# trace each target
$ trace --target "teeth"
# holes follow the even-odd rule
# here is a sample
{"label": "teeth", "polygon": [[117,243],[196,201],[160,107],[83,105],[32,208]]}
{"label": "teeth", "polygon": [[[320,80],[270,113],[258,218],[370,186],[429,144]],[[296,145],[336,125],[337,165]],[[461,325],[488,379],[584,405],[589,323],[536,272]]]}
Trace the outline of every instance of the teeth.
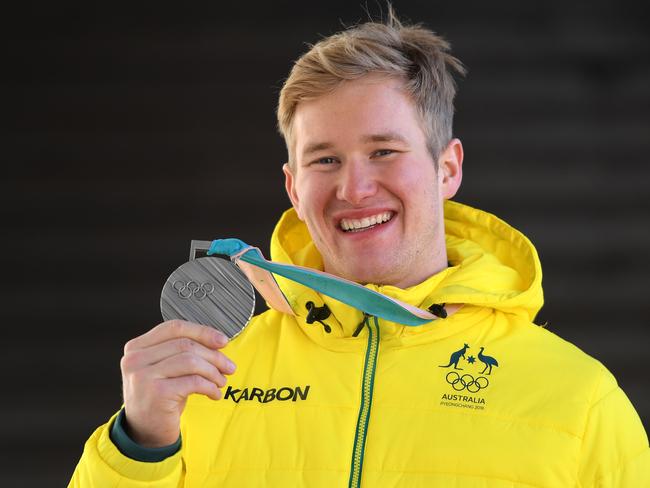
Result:
{"label": "teeth", "polygon": [[372,226],[386,222],[392,218],[392,213],[388,211],[382,213],[360,219],[342,219],[340,223],[341,228],[346,231],[359,230],[371,227]]}

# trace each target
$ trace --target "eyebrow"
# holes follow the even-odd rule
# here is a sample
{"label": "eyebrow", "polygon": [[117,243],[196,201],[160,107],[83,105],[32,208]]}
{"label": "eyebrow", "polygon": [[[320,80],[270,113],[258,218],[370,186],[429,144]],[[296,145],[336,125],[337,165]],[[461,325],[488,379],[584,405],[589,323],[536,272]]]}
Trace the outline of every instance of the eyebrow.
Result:
{"label": "eyebrow", "polygon": [[375,134],[364,136],[361,141],[365,143],[370,142],[398,142],[407,143],[406,139],[398,133],[392,132],[385,133]]}
{"label": "eyebrow", "polygon": [[333,147],[333,144],[329,142],[322,142],[309,144],[305,147],[303,153],[304,156],[310,155],[317,152],[330,149]]}
{"label": "eyebrow", "polygon": [[[361,142],[365,143],[374,142],[396,142],[407,143],[406,139],[398,133],[392,132],[383,133],[366,135],[361,138]],[[334,147],[334,144],[330,142],[320,142],[308,144],[303,151],[303,156],[307,156],[317,152],[330,149]]]}

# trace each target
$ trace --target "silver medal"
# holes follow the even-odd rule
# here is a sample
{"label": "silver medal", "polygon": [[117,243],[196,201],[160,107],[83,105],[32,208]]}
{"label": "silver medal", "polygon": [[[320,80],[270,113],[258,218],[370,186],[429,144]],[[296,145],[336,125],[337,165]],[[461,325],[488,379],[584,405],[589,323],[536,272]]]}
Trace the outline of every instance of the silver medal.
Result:
{"label": "silver medal", "polygon": [[193,241],[192,245],[191,260],[178,268],[169,276],[162,290],[160,305],[162,315],[165,320],[180,319],[214,327],[231,338],[239,334],[253,316],[255,305],[255,294],[252,286],[242,271],[229,260],[218,257],[202,257],[194,259],[196,254],[195,243],[200,241]]}

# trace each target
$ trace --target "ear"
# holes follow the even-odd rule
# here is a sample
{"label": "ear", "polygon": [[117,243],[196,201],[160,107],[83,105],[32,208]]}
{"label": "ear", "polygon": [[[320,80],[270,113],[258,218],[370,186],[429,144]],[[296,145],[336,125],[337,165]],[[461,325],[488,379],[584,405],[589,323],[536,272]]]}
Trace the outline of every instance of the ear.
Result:
{"label": "ear", "polygon": [[444,199],[450,199],[457,193],[462,181],[462,166],[464,154],[462,143],[458,138],[453,138],[440,156],[438,162],[440,184],[441,194]]}
{"label": "ear", "polygon": [[296,191],[294,170],[290,167],[288,163],[283,164],[283,171],[285,175],[285,188],[292,205],[296,212],[300,220],[303,220],[300,210],[300,202]]}

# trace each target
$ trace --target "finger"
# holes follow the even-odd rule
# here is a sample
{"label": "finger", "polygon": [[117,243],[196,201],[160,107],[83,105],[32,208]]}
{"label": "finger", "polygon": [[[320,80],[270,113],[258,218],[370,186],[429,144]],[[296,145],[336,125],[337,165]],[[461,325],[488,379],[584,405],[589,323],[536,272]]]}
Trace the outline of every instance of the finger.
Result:
{"label": "finger", "polygon": [[158,325],[146,333],[128,342],[125,346],[125,353],[133,350],[140,349],[172,339],[186,337],[200,343],[209,348],[215,349],[224,347],[228,342],[228,338],[221,332],[211,327],[180,320],[171,320]]}
{"label": "finger", "polygon": [[183,353],[165,359],[150,367],[153,375],[159,379],[170,378],[174,378],[191,375],[198,375],[215,384],[220,387],[225,386],[227,381],[224,375],[214,365],[197,355],[187,353]]}
{"label": "finger", "polygon": [[163,384],[161,388],[163,392],[167,391],[169,395],[176,395],[180,401],[184,400],[191,394],[203,394],[214,400],[218,400],[223,396],[219,386],[199,375],[189,375],[175,378],[169,378],[162,380]]}
{"label": "finger", "polygon": [[185,353],[196,354],[212,364],[219,369],[222,374],[233,374],[236,368],[234,364],[222,352],[210,349],[195,341],[186,337],[174,339],[157,344],[141,349],[133,350],[125,354],[122,360],[122,370],[132,372],[148,366],[153,365],[173,356]]}

